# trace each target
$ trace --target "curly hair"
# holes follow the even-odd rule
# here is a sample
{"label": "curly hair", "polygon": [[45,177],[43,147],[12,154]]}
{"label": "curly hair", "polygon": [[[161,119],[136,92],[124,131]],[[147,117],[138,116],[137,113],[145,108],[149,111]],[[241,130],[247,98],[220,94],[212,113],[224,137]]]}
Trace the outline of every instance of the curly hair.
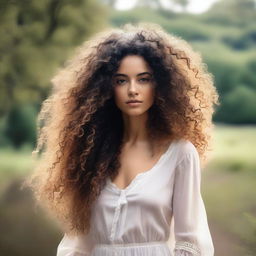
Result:
{"label": "curly hair", "polygon": [[26,184],[32,188],[38,201],[42,202],[57,218],[68,233],[84,233],[90,229],[91,208],[106,182],[107,177],[115,177],[120,166],[119,159],[123,134],[123,124],[121,112],[117,107],[113,99],[113,76],[117,70],[123,57],[130,55],[138,55],[143,57],[153,71],[153,76],[157,84],[154,104],[149,110],[149,118],[147,123],[152,139],[166,138],[168,140],[176,138],[183,138],[191,141],[198,151],[202,164],[206,159],[206,154],[209,149],[211,139],[212,123],[212,115],[214,111],[214,104],[218,105],[218,94],[214,86],[212,75],[207,71],[207,67],[202,61],[200,54],[195,52],[187,42],[176,36],[168,34],[157,24],[140,23],[136,25],[126,24],[121,28],[105,30],[84,43],[78,50],[74,57],[52,78],[53,87],[49,96],[43,103],[37,120],[38,134],[37,145],[33,153],[40,156],[34,171],[26,180]]}

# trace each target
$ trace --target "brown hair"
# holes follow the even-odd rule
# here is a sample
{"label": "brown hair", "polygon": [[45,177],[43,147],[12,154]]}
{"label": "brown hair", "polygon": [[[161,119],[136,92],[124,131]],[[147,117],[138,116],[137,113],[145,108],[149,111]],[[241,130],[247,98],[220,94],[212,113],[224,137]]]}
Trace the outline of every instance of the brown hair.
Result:
{"label": "brown hair", "polygon": [[113,88],[112,77],[118,68],[122,58],[127,55],[140,55],[146,60],[153,71],[154,78],[157,84],[155,101],[149,112],[148,128],[155,138],[164,137],[169,138],[183,138],[192,142],[197,149],[201,160],[205,162],[206,154],[209,149],[211,135],[213,106],[218,103],[218,95],[214,86],[212,76],[208,71],[199,54],[194,51],[187,42],[178,37],[165,33],[159,25],[141,23],[137,25],[126,24],[122,29],[110,29],[98,34],[82,45],[73,59],[68,62],[57,74],[53,79],[53,88],[49,97],[44,101],[38,117],[38,142],[34,153],[41,154],[34,171],[25,183],[34,190],[37,200],[45,203],[49,210],[53,212],[63,225],[66,232],[81,233],[89,230],[90,224],[91,206],[99,195],[106,181],[107,176],[115,176],[120,165],[118,158],[120,153],[123,131],[123,125],[120,111],[115,105],[113,98]]}

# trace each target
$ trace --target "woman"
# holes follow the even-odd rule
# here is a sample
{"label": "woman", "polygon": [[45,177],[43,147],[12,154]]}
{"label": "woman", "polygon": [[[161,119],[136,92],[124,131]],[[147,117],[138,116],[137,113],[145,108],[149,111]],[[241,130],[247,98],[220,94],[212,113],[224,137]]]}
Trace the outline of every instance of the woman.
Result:
{"label": "woman", "polygon": [[[39,136],[36,152],[43,151],[42,156],[29,182],[39,200],[43,202],[56,216],[65,234],[57,249],[57,256],[72,256],[76,255],[93,256],[131,255],[192,256],[196,255],[211,256],[215,253],[200,190],[201,175],[200,166],[205,163],[211,135],[213,106],[218,103],[218,95],[214,86],[212,76],[207,71],[198,53],[194,52],[184,40],[168,34],[157,25],[149,24],[140,24],[136,26],[128,24],[121,29],[111,29],[99,34],[85,43],[74,58],[53,79],[53,91],[44,103],[39,116]],[[169,238],[176,242],[173,252],[167,242],[170,235],[170,226],[174,222],[174,236]]]}

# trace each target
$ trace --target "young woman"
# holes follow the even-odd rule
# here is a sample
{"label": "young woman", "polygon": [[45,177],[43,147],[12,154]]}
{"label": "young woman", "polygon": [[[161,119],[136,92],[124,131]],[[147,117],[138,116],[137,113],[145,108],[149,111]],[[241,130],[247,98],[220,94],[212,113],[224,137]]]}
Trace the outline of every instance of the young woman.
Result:
{"label": "young woman", "polygon": [[[85,43],[76,55],[53,79],[54,86],[50,96],[43,104],[39,117],[39,135],[36,153],[42,151],[42,156],[28,182],[35,192],[38,199],[43,202],[56,216],[65,234],[57,249],[57,256],[156,256],[214,256],[214,248],[208,225],[206,213],[200,190],[201,178],[201,167],[206,161],[206,155],[210,143],[214,104],[218,104],[218,95],[211,75],[207,70],[200,57],[184,40],[166,33],[159,26],[151,24],[128,25],[120,29],[110,29],[99,34]],[[174,221],[174,234],[170,239],[176,243],[173,251],[169,245],[170,227]]]}

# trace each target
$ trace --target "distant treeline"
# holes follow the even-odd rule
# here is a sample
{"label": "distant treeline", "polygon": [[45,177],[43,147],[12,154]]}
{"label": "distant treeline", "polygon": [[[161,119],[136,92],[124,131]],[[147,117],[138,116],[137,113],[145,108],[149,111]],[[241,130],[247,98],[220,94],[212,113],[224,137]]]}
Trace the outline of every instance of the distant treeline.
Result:
{"label": "distant treeline", "polygon": [[184,5],[184,11],[180,13],[173,12],[156,3],[161,1],[139,1],[134,9],[127,11],[118,11],[113,8],[115,1],[102,0],[102,5],[100,1],[84,0],[64,1],[59,0],[37,1],[20,0],[16,1],[1,0],[0,11],[0,31],[1,35],[0,50],[0,145],[14,144],[17,148],[26,142],[34,144],[36,136],[35,125],[36,117],[42,102],[49,95],[50,85],[50,78],[69,56],[73,54],[75,48],[91,35],[109,25],[119,26],[128,22],[135,23],[141,21],[145,21],[157,23],[164,27],[167,31],[181,37],[191,43],[194,49],[201,53],[204,61],[207,65],[209,70],[214,76],[216,86],[220,95],[220,104],[214,116],[214,121],[219,122],[238,124],[256,124],[256,13],[254,0],[220,0],[208,11],[199,15],[188,14]]}

